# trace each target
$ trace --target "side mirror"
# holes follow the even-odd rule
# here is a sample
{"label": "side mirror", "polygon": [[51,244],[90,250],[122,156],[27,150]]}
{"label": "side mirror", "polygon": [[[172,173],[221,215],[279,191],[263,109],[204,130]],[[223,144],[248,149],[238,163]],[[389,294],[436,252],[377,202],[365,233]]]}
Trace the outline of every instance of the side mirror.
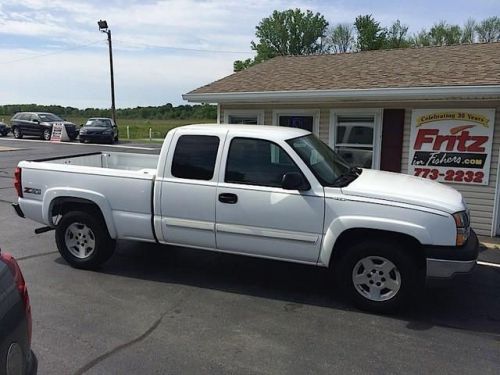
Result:
{"label": "side mirror", "polygon": [[32,122],[38,124],[41,122],[37,119],[33,119]]}
{"label": "side mirror", "polygon": [[82,127],[85,125],[83,124],[81,124],[78,126]]}
{"label": "side mirror", "polygon": [[306,191],[310,189],[310,185],[301,173],[295,172],[288,172],[283,175],[282,182],[282,188],[286,190],[293,190]]}

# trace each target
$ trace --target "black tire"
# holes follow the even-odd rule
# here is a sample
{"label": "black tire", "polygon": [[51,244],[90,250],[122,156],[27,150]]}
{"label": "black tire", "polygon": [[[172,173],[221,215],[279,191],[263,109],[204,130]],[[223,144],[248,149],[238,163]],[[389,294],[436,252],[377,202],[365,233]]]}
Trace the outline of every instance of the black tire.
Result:
{"label": "black tire", "polygon": [[48,129],[44,129],[42,133],[41,138],[46,141],[50,141],[51,137],[51,130],[47,128]]}
{"label": "black tire", "polygon": [[13,128],[12,129],[12,133],[13,131],[14,138],[18,139],[22,139],[23,138],[23,134],[21,130],[21,129],[17,128],[19,127],[15,127]]}
{"label": "black tire", "polygon": [[[56,228],[55,235],[56,243],[61,256],[73,267],[81,269],[95,269],[108,260],[112,255],[115,249],[116,241],[111,238],[107,230],[106,225],[99,212],[72,211],[65,214],[64,215]],[[90,229],[92,236],[87,231],[88,238],[94,241],[93,251],[88,256],[78,257],[74,255],[75,249],[70,250],[67,245],[66,236],[67,229],[71,226],[74,228],[83,225]],[[79,239],[75,236],[73,238],[73,233],[70,229],[72,239],[86,242],[85,235]]]}
{"label": "black tire", "polygon": [[[378,313],[389,313],[397,311],[406,306],[417,297],[424,284],[422,274],[418,260],[404,244],[389,240],[366,240],[355,244],[344,250],[340,259],[336,260],[335,269],[337,280],[342,290],[355,306],[363,310]],[[358,262],[364,259],[372,264],[374,268],[368,271],[371,275],[366,278],[366,284],[355,286],[354,282],[355,274],[364,278],[364,266]],[[389,261],[397,268],[389,273],[388,277],[386,273],[378,274],[383,271],[378,269],[381,265],[372,262],[382,260],[381,257]],[[388,300],[373,300],[360,292],[358,288],[362,289],[365,294],[370,294],[372,286],[381,290],[380,295]],[[380,289],[397,279],[396,270],[399,274],[399,290],[391,296],[391,289]],[[378,288],[375,284],[380,285]]]}
{"label": "black tire", "polygon": [[110,144],[114,144],[114,136],[111,136],[111,137],[108,142]]}

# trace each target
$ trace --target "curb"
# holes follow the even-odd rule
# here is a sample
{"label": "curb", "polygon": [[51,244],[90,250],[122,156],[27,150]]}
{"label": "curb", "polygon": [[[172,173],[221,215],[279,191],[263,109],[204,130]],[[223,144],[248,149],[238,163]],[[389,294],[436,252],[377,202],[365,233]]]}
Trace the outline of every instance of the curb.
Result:
{"label": "curb", "polygon": [[499,250],[500,248],[500,244],[488,242],[480,242],[480,246],[489,250]]}

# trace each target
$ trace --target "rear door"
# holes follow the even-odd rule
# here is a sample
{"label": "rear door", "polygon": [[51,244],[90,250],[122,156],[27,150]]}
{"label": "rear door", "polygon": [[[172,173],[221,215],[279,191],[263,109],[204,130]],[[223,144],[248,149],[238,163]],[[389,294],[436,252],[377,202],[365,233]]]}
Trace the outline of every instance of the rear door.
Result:
{"label": "rear door", "polygon": [[[324,213],[324,193],[322,187],[299,158],[287,144],[278,145],[265,139],[233,137],[230,132],[227,138],[222,162],[225,167],[220,173],[220,182],[217,190],[216,213],[216,232],[217,246],[218,250],[282,259],[313,263],[317,261],[321,243]],[[288,172],[300,172],[307,179],[312,188],[308,191],[288,190],[282,189],[281,184],[283,175]]]}
{"label": "rear door", "polygon": [[202,248],[215,249],[215,204],[217,189],[217,179],[224,141],[227,131],[219,128],[214,125],[213,129],[204,129],[202,133],[196,131],[192,129],[178,129],[173,136],[171,145],[168,150],[164,173],[156,182],[161,185],[160,192],[160,198],[162,233],[164,241],[171,244],[185,245]]}

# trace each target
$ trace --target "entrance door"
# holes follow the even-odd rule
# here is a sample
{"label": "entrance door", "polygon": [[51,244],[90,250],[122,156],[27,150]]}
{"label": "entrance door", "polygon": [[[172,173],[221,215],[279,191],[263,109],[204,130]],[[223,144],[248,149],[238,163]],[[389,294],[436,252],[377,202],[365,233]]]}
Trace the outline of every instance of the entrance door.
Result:
{"label": "entrance door", "polygon": [[267,140],[252,138],[233,138],[227,140],[224,152],[227,156],[226,169],[217,189],[216,214],[216,241],[218,250],[250,254],[273,258],[300,260],[306,262],[317,262],[321,240],[324,211],[324,198],[322,193],[315,193],[313,189],[303,192],[281,189],[281,182],[284,174],[288,172],[301,172],[289,155],[278,145]]}

